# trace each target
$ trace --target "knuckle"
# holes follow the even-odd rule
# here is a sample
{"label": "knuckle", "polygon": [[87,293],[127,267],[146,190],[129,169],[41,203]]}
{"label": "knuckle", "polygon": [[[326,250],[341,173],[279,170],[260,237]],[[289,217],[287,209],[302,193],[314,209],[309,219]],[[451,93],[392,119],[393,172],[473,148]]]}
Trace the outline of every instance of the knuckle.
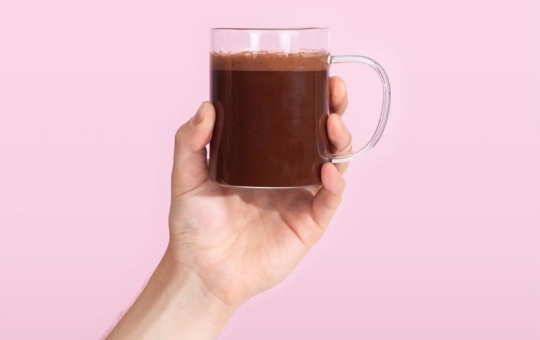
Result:
{"label": "knuckle", "polygon": [[350,134],[346,135],[348,136],[342,136],[336,146],[338,146],[336,151],[339,153],[341,153],[350,152],[352,149],[352,138]]}
{"label": "knuckle", "polygon": [[176,130],[174,138],[175,138],[175,143],[178,144],[181,142],[183,133],[183,126],[182,126]]}
{"label": "knuckle", "polygon": [[353,144],[352,134],[349,131],[348,135],[348,139],[347,144],[345,150],[346,151],[348,152],[352,150]]}
{"label": "knuckle", "polygon": [[178,129],[174,135],[174,141],[176,144],[180,144],[181,134],[180,129]]}
{"label": "knuckle", "polygon": [[337,97],[341,98],[345,97],[346,93],[346,88],[344,83],[342,79],[338,77],[334,77],[333,80],[333,88],[334,92]]}

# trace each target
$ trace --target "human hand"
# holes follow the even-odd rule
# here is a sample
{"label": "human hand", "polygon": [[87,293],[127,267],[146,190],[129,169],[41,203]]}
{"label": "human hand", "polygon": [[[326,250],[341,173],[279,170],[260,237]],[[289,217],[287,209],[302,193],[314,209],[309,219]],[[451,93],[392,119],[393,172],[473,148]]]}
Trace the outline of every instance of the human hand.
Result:
{"label": "human hand", "polygon": [[[348,164],[324,164],[321,175],[323,185],[319,187],[284,190],[255,190],[219,186],[209,178],[205,146],[210,142],[215,118],[214,107],[209,103],[203,103],[194,117],[177,131],[172,176],[172,198],[169,219],[170,240],[166,252],[140,296],[107,337],[108,340],[123,339],[214,339],[228,319],[241,304],[252,296],[273,286],[285,278],[323,234],[341,200],[345,185],[342,175]],[[351,149],[352,137],[340,118],[347,105],[345,85],[338,77],[330,78],[330,108],[332,113],[327,120],[327,130],[334,154],[346,153]]]}
{"label": "human hand", "polygon": [[[325,164],[322,169],[322,187],[281,190],[256,190],[220,186],[208,177],[206,146],[210,141],[216,113],[211,103],[203,103],[194,117],[180,128],[176,135],[174,162],[172,177],[172,198],[169,222],[170,226],[170,240],[167,256],[171,256],[179,266],[197,276],[213,295],[227,305],[236,307],[252,296],[273,286],[285,278],[322,235],[340,202],[345,185],[342,175],[347,164]],[[333,147],[332,153],[343,153],[351,150],[351,136],[340,118],[347,105],[345,85],[341,79],[335,77],[330,79],[330,96],[331,114],[327,122],[328,135]]]}

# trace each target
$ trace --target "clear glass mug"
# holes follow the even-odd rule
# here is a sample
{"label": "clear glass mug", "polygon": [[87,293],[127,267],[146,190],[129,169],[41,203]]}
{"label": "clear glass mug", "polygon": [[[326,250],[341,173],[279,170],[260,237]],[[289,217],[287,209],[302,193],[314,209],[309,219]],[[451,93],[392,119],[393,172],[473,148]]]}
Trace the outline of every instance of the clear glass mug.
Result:
{"label": "clear glass mug", "polygon": [[[357,155],[374,146],[382,135],[388,118],[390,102],[390,84],[385,71],[377,62],[364,56],[352,55],[332,56],[328,51],[328,28],[265,29],[217,28],[211,30],[211,98],[216,110],[216,121],[210,146],[210,177],[220,185],[250,188],[290,188],[307,187],[321,184],[320,170],[325,162],[337,163],[350,161]],[[379,74],[383,87],[382,108],[377,128],[369,141],[364,147],[346,154],[332,154],[325,123],[329,114],[328,81],[330,64],[356,62],[368,64]]]}

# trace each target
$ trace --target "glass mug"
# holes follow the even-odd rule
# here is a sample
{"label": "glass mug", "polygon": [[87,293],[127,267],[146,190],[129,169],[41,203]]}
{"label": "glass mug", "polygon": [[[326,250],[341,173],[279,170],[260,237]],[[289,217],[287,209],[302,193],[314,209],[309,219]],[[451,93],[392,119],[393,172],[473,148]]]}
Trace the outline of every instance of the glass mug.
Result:
{"label": "glass mug", "polygon": [[[216,28],[211,30],[211,99],[216,111],[216,120],[210,147],[210,177],[220,185],[250,188],[267,188],[271,189],[307,187],[321,184],[321,168],[325,162],[337,163],[351,161],[353,157],[374,146],[382,135],[388,118],[390,102],[390,84],[385,71],[378,63],[368,57],[352,55],[333,56],[328,53],[328,28],[267,29]],[[382,109],[377,128],[369,142],[359,150],[344,154],[332,154],[326,128],[326,124],[329,113],[329,95],[328,82],[330,64],[359,61],[370,66],[380,75],[383,87]]]}

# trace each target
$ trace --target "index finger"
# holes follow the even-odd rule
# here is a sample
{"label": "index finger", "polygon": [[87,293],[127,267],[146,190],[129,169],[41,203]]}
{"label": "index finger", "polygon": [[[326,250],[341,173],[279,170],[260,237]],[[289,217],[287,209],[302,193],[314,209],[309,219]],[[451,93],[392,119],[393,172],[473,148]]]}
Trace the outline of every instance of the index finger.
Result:
{"label": "index finger", "polygon": [[330,108],[331,113],[336,113],[340,115],[343,115],[347,107],[348,102],[348,98],[346,88],[344,81],[340,78],[336,76],[330,78],[329,83]]}

